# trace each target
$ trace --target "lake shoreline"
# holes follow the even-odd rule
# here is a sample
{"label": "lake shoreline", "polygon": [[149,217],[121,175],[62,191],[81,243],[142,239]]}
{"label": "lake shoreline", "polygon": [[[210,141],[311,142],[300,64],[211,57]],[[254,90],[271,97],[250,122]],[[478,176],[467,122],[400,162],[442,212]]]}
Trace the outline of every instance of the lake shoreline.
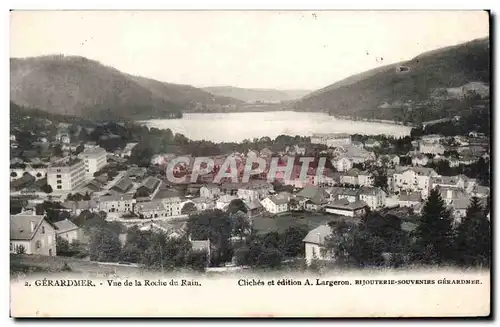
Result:
{"label": "lake shoreline", "polygon": [[339,133],[371,135],[385,135],[397,137],[403,137],[410,134],[411,126],[406,126],[401,123],[389,121],[374,121],[331,116],[326,113],[319,112],[272,111],[264,112],[200,113],[185,113],[181,119],[166,119],[138,120],[137,123],[151,128],[171,129],[173,133],[179,133],[193,140],[205,140],[215,142],[240,142],[257,138],[266,137],[275,138],[280,135],[299,136],[307,137],[317,133]]}

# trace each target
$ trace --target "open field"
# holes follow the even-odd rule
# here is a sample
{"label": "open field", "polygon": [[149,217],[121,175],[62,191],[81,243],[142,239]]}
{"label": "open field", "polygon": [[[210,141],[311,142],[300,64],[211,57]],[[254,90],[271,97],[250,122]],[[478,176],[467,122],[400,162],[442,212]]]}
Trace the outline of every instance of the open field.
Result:
{"label": "open field", "polygon": [[43,274],[52,273],[82,273],[99,276],[114,274],[137,274],[142,272],[142,269],[132,266],[113,264],[115,263],[100,263],[82,259],[76,259],[68,257],[54,256],[28,255],[19,255],[10,255],[10,267],[11,277],[15,277],[21,275],[39,273]]}
{"label": "open field", "polygon": [[310,229],[314,229],[320,225],[336,220],[343,219],[338,216],[324,213],[300,212],[291,212],[286,214],[270,217],[258,217],[252,218],[253,228],[259,232],[257,233],[265,233],[273,231],[282,232],[292,226],[302,225],[306,226]]}

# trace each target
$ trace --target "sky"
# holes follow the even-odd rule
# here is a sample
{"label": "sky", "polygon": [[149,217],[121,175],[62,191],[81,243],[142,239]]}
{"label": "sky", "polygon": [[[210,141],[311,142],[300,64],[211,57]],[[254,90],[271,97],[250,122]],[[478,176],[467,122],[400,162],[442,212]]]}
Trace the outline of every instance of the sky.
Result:
{"label": "sky", "polygon": [[301,89],[312,90],[324,87],[349,76],[374,68],[410,59],[423,52],[489,36],[489,15],[482,11],[270,11],[12,11],[10,25],[10,57],[28,57],[53,54],[77,55],[96,60],[127,73],[152,78],[166,82],[191,85],[199,87],[228,85],[247,88]]}

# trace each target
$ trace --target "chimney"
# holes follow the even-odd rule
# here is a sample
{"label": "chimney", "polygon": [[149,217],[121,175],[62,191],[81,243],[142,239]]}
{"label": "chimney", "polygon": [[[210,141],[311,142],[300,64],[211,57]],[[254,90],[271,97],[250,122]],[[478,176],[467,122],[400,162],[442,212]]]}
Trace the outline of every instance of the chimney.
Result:
{"label": "chimney", "polygon": [[30,222],[31,232],[34,232],[35,231],[36,223],[37,222],[31,221]]}

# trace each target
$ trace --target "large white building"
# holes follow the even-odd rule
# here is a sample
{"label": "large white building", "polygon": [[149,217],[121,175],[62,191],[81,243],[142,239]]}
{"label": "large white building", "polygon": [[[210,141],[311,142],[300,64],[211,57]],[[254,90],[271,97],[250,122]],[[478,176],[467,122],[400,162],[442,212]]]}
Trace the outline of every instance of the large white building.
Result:
{"label": "large white building", "polygon": [[332,164],[336,169],[338,171],[347,171],[353,168],[353,161],[349,158],[346,156],[341,156],[339,157],[331,160]]}
{"label": "large white building", "polygon": [[47,183],[51,186],[54,191],[70,191],[79,187],[85,182],[85,166],[84,161],[78,158],[66,158],[52,164],[47,170]]}
{"label": "large white building", "polygon": [[438,143],[433,143],[423,141],[419,143],[419,150],[421,153],[428,154],[444,154],[445,150],[444,146]]}
{"label": "large white building", "polygon": [[439,175],[432,168],[416,167],[409,167],[411,168],[406,168],[394,173],[392,180],[394,191],[419,192],[424,200],[428,197],[431,187],[431,178]]}
{"label": "large white building", "polygon": [[273,214],[278,214],[283,213],[288,211],[288,201],[289,200],[284,197],[276,196],[269,196],[260,202],[265,209],[269,212]]}
{"label": "large white building", "polygon": [[137,201],[133,198],[133,194],[124,194],[122,195],[117,195],[103,196],[98,199],[98,204],[99,210],[111,213],[119,213],[134,212],[134,203]]}
{"label": "large white building", "polygon": [[386,192],[379,188],[375,187],[362,187],[359,191],[359,199],[364,202],[369,206],[371,210],[377,210],[386,206],[386,197],[387,196]]}
{"label": "large white building", "polygon": [[94,148],[87,148],[80,154],[80,158],[84,161],[85,165],[86,173],[86,179],[93,179],[94,173],[102,169],[107,163],[107,153],[103,148],[99,147]]}
{"label": "large white building", "polygon": [[314,144],[323,144],[328,146],[329,147],[336,147],[341,146],[348,145],[352,144],[351,136],[347,134],[343,133],[316,133],[318,134],[313,134],[311,137],[311,143]]}

